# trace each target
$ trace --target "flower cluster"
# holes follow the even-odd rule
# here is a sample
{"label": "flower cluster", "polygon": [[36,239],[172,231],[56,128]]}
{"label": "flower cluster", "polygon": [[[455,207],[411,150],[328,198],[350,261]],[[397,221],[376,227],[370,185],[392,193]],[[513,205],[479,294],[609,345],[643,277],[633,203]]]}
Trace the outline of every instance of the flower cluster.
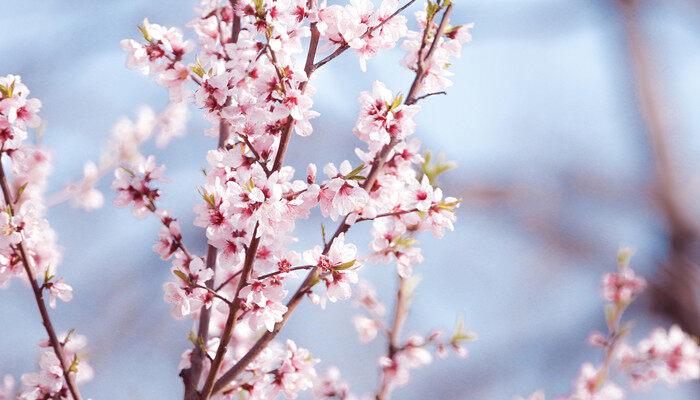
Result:
{"label": "flower cluster", "polygon": [[189,71],[186,65],[181,62],[184,55],[192,51],[195,45],[192,40],[184,40],[182,32],[179,28],[168,28],[155,24],[149,23],[148,19],[144,19],[143,26],[139,27],[147,44],[142,44],[132,39],[122,40],[121,47],[129,53],[127,67],[134,69],[139,69],[142,73],[154,76],[157,83],[169,89],[170,99],[176,103],[181,102],[184,96],[184,84],[189,80]]}
{"label": "flower cluster", "polygon": [[319,8],[317,14],[318,22],[317,26],[322,39],[328,41],[323,49],[328,50],[346,46],[352,49],[359,57],[361,69],[366,71],[366,60],[375,57],[380,50],[387,50],[394,47],[399,39],[406,35],[407,30],[405,17],[401,15],[391,16],[398,10],[398,0],[383,0],[379,7],[375,12],[373,3],[369,0],[352,0],[344,6],[334,5]]}
{"label": "flower cluster", "polygon": [[[426,93],[435,92],[452,86],[453,84],[448,77],[454,74],[447,69],[450,65],[449,57],[460,57],[463,45],[472,40],[469,31],[474,25],[473,23],[451,27],[445,26],[440,30],[440,24],[435,20],[439,12],[449,4],[451,0],[437,0],[437,3],[427,2],[425,11],[416,12],[415,16],[421,29],[417,31],[408,31],[406,39],[400,47],[408,53],[400,64],[411,70],[422,69],[425,73],[425,78],[420,89]],[[430,52],[433,57],[426,58]]]}
{"label": "flower cluster", "polygon": [[[65,373],[54,351],[50,350],[44,352],[40,357],[38,362],[39,368],[38,372],[22,374],[21,378],[22,388],[18,398],[24,400],[37,400],[50,398],[63,399],[71,399],[64,377]],[[68,334],[62,340],[65,357],[71,361],[69,369],[70,373],[75,373],[76,384],[81,384],[91,380],[94,374],[92,368],[84,359],[86,355],[84,349],[87,344],[87,340],[84,336]],[[49,348],[50,344],[47,339],[38,345],[43,348]]]}
{"label": "flower cluster", "polygon": [[[415,333],[408,336],[405,341],[398,343],[394,337],[394,332],[388,328],[388,323],[383,320],[386,308],[377,298],[375,289],[367,282],[362,282],[354,303],[365,311],[366,315],[356,315],[353,319],[353,323],[362,343],[367,343],[375,339],[379,331],[386,333],[390,349],[388,354],[379,358],[378,363],[382,370],[382,389],[389,394],[393,389],[406,385],[410,378],[410,370],[424,366],[432,362],[433,357],[430,349],[434,349],[435,355],[440,358],[445,358],[448,354],[448,349],[453,350],[460,358],[467,358],[468,352],[463,345],[464,341],[476,339],[476,335],[466,331],[462,319],[459,320],[452,335],[447,339],[443,338],[444,332],[439,329],[432,332],[425,337]],[[407,307],[412,296],[412,292],[417,281],[414,277],[412,280],[401,280],[401,288],[399,292],[397,309]],[[393,316],[395,323],[405,317],[404,311],[397,311]]]}
{"label": "flower cluster", "polygon": [[19,148],[24,140],[27,139],[27,128],[38,128],[41,123],[41,119],[37,114],[41,106],[41,102],[37,99],[29,98],[29,90],[21,81],[21,77],[14,75],[8,75],[4,77],[0,77],[0,146],[4,152]]}
{"label": "flower cluster", "polygon": [[100,208],[104,203],[104,194],[96,188],[101,179],[119,165],[124,165],[135,170],[147,158],[140,152],[140,147],[155,135],[155,143],[157,147],[164,148],[174,138],[184,135],[189,113],[185,102],[171,104],[157,115],[150,107],[142,106],[139,110],[135,121],[125,118],[120,119],[113,127],[110,136],[97,163],[90,161],[86,162],[83,169],[83,176],[81,180],[68,183],[63,191],[54,196],[48,201],[51,206],[70,199],[73,206],[89,211]]}

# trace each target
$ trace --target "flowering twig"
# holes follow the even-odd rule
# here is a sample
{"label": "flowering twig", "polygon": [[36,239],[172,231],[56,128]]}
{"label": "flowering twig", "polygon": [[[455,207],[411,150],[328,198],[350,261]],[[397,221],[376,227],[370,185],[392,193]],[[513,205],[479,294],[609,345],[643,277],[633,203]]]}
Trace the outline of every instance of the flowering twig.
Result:
{"label": "flowering twig", "polygon": [[[392,14],[387,18],[375,26],[368,29],[360,38],[363,38],[369,35],[377,29],[378,29],[395,17],[401,13],[412,4],[416,1],[415,0],[411,0],[403,6],[398,9]],[[337,49],[332,53],[317,63],[312,66],[311,71],[314,71],[340,55],[341,54],[350,48],[350,47],[346,42]],[[308,65],[308,59],[307,61],[307,67]]]}
{"label": "flowering twig", "polygon": [[[276,323],[272,331],[266,331],[237,363],[224,373],[216,382],[213,387],[213,393],[218,393],[227,389],[229,384],[250,364],[279,332],[295,309],[300,303],[303,298],[311,289],[315,283],[315,279],[319,271],[319,267],[315,266],[310,272],[286,305],[287,310],[282,317],[282,320]],[[373,160],[372,166],[361,187],[370,192],[391,151],[398,142],[394,136],[377,154]],[[424,76],[425,71],[419,69],[404,104],[415,104],[415,97],[418,93],[419,85]],[[446,26],[451,9],[449,4],[444,14],[433,45],[424,60],[428,61],[433,54],[436,43]],[[334,240],[349,229],[346,216],[324,248],[322,254],[327,254]],[[287,148],[281,140],[280,145],[280,151]],[[426,30],[430,29],[430,25],[426,25]],[[276,158],[275,166],[279,167]],[[203,400],[209,398],[203,396]],[[281,157],[279,163],[281,167]],[[401,9],[405,8],[408,4]]]}
{"label": "flowering twig", "polygon": [[[33,291],[36,302],[46,331],[49,337],[49,342],[54,351],[59,362],[69,391],[74,400],[82,400],[82,398],[71,370],[71,365],[67,362],[61,342],[58,339],[44,301],[42,288],[39,285],[30,264],[24,242],[24,239],[17,244],[20,254],[22,263]],[[0,161],[0,186],[2,190],[5,202],[10,211],[14,214],[14,203],[1,160]]]}

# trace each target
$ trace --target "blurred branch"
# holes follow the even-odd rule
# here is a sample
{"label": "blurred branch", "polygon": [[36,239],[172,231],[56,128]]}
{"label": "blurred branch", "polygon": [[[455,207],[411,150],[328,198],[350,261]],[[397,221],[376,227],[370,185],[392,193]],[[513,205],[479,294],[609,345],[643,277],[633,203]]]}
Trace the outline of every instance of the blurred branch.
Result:
{"label": "blurred branch", "polygon": [[659,267],[659,276],[652,292],[654,310],[675,321],[686,331],[695,336],[700,336],[700,311],[695,293],[698,288],[697,274],[700,245],[698,228],[693,222],[682,202],[682,189],[674,175],[673,160],[668,141],[669,130],[664,120],[659,98],[654,83],[659,81],[654,77],[650,64],[648,49],[644,43],[636,17],[639,2],[635,0],[615,0],[621,10],[625,27],[625,38],[637,96],[653,153],[655,172],[655,193],[658,205],[666,221],[669,246],[669,253],[666,260]]}

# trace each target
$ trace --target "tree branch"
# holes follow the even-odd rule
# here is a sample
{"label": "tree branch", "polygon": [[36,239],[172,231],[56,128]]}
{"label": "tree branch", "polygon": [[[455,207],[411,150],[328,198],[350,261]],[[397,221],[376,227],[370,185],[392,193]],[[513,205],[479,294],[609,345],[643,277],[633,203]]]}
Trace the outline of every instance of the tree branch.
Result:
{"label": "tree branch", "polygon": [[[46,331],[49,337],[49,342],[53,349],[59,361],[68,389],[74,400],[82,400],[81,396],[74,378],[70,370],[71,365],[67,363],[61,342],[58,340],[44,301],[42,288],[38,284],[27,255],[24,239],[17,245],[19,249],[22,263],[33,291],[36,302]],[[14,215],[14,204],[2,163],[0,158],[0,186],[2,190],[5,202]]]}

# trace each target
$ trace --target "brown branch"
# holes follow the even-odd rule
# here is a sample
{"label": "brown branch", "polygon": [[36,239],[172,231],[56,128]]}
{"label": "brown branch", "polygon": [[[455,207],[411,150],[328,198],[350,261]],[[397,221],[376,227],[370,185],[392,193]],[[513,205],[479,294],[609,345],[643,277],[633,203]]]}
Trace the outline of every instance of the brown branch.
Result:
{"label": "brown branch", "polygon": [[422,95],[423,96],[418,96],[415,100],[415,102],[417,102],[428,97],[436,95],[446,95],[448,94],[444,91],[437,91],[439,92],[434,92]]}
{"label": "brown branch", "polygon": [[[185,400],[196,400],[198,396],[197,390],[198,382],[201,376],[203,359],[206,355],[200,345],[194,344],[190,368],[181,372],[185,386]],[[211,308],[207,308],[203,307],[200,312],[197,342],[201,339],[205,344],[208,339],[209,328],[211,316]],[[210,244],[207,250],[206,268],[212,271],[213,275],[206,285],[210,291],[215,283],[216,273],[217,248]],[[222,119],[219,124],[219,129],[218,148],[223,148],[230,134],[231,126]]]}
{"label": "brown branch", "polygon": [[225,286],[242,273],[242,269],[233,274],[223,282],[219,285],[216,287],[215,291],[219,291]]}
{"label": "brown branch", "polygon": [[[408,293],[407,280],[399,276],[398,279],[398,287],[392,327],[388,334],[388,346],[387,353],[389,358],[393,359],[396,354],[401,348],[400,340],[401,332],[407,316],[408,312],[410,293]],[[380,389],[376,397],[377,400],[388,400],[391,396],[391,388],[383,378]]]}
{"label": "brown branch", "polygon": [[416,76],[407,95],[406,104],[414,104],[417,100],[416,96],[420,90],[420,87],[427,71],[425,69],[425,65],[432,57],[436,50],[439,42],[447,26],[452,9],[452,4],[448,5],[443,14],[442,19],[427,54],[424,59],[422,55],[427,38],[429,29],[431,30],[432,21],[426,21],[426,27],[424,31],[423,42],[418,53]]}
{"label": "brown branch", "polygon": [[[54,351],[59,361],[68,389],[74,400],[82,400],[82,398],[74,378],[70,370],[71,366],[67,363],[61,342],[57,338],[54,328],[44,301],[42,288],[38,285],[37,280],[30,264],[24,242],[24,239],[17,244],[20,254],[22,263],[33,291],[36,302],[46,331],[49,337],[49,342]],[[0,186],[2,190],[5,202],[10,211],[14,214],[14,204],[2,163],[0,158]]]}
{"label": "brown branch", "polygon": [[230,3],[233,10],[234,16],[232,26],[232,30],[231,43],[237,43],[239,35],[241,28],[241,18],[235,12],[236,6],[238,2],[237,0],[230,0]]}
{"label": "brown branch", "polygon": [[653,285],[654,306],[659,312],[678,322],[683,329],[694,336],[700,336],[700,309],[697,298],[700,251],[700,229],[693,222],[682,202],[682,187],[674,173],[672,152],[669,143],[669,129],[664,120],[658,92],[655,85],[658,81],[653,74],[648,52],[643,40],[635,15],[637,0],[616,0],[623,14],[625,26],[625,37],[633,74],[636,93],[647,130],[649,142],[653,150],[655,169],[655,188],[658,204],[665,217],[668,231],[669,253],[667,260],[660,266],[661,282]]}
{"label": "brown branch", "polygon": [[242,303],[240,296],[240,292],[247,284],[248,277],[252,269],[261,237],[257,236],[258,224],[255,225],[250,244],[246,251],[246,255],[241,275],[234,297],[232,304],[230,305],[227,319],[214,360],[212,364],[201,393],[201,400],[208,400],[212,393],[216,377],[220,369],[238,318],[238,312],[240,311]]}
{"label": "brown branch", "polygon": [[[311,23],[311,37],[305,65],[306,81],[302,82],[300,86],[300,91],[303,94],[314,70],[313,61],[315,58],[320,38],[320,33],[316,27],[316,23]],[[295,121],[291,116],[289,116],[285,125],[284,130],[280,138],[280,142],[278,148],[273,165],[272,171],[278,171],[282,166],[285,154],[288,147]]]}

